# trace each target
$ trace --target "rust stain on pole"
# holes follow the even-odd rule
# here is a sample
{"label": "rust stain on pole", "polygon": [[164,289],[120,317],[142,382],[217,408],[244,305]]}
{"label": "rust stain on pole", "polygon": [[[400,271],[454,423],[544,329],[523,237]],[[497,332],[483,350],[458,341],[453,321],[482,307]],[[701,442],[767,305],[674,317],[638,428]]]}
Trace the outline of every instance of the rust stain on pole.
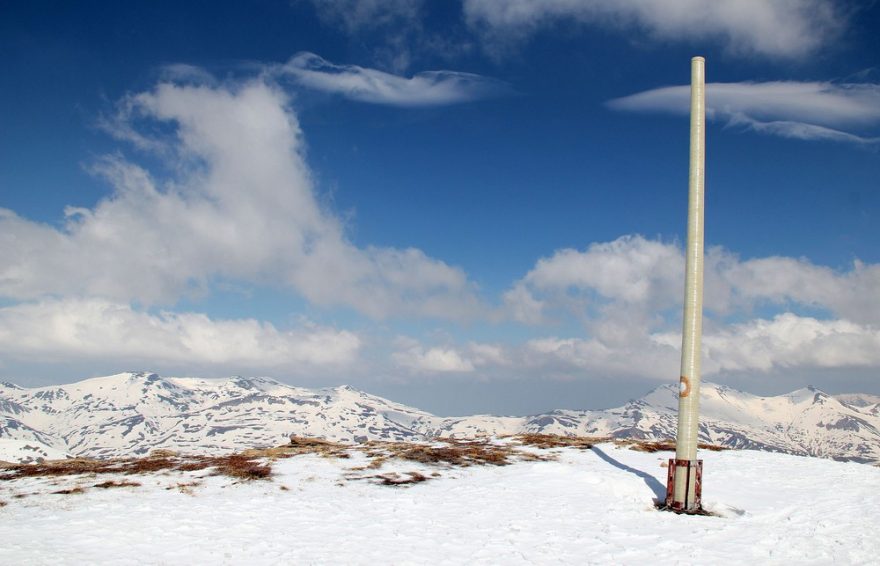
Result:
{"label": "rust stain on pole", "polygon": [[689,379],[684,376],[680,376],[680,392],[679,397],[688,397],[691,391],[691,387]]}

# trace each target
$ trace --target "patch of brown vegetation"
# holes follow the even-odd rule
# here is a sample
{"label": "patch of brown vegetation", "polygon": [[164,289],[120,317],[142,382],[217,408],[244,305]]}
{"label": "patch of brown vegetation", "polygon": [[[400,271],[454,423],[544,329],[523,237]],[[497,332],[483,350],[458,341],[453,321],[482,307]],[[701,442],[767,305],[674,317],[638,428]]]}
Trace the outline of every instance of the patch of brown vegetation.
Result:
{"label": "patch of brown vegetation", "polygon": [[153,449],[149,454],[148,458],[175,458],[181,455],[177,452],[172,450],[166,449]]}
{"label": "patch of brown vegetation", "polygon": [[[0,481],[28,477],[58,477],[62,476],[112,474],[126,475],[165,472],[195,472],[203,470],[243,481],[270,479],[272,475],[272,462],[306,453],[336,458],[349,458],[352,453],[362,453],[369,462],[348,471],[379,470],[388,460],[402,460],[435,467],[504,466],[518,460],[551,460],[556,454],[522,449],[529,446],[540,449],[565,448],[589,449],[600,442],[613,442],[617,445],[644,452],[674,451],[674,443],[670,440],[611,439],[603,437],[581,437],[544,434],[523,434],[512,437],[510,442],[498,442],[486,439],[471,440],[443,439],[430,443],[373,441],[354,445],[291,435],[290,443],[279,447],[247,450],[241,453],[218,456],[184,456],[168,450],[155,450],[146,458],[99,460],[80,458],[31,464],[10,464],[0,468]],[[439,475],[435,473],[422,479],[406,477],[384,480],[387,475],[354,477],[349,479],[380,478],[386,486],[402,483],[418,483]],[[136,486],[136,482],[111,480],[93,486],[102,488]],[[712,451],[723,450],[721,446],[700,444],[699,448]],[[192,484],[179,484],[178,488],[186,492]],[[78,493],[73,489],[55,493]]]}
{"label": "patch of brown vegetation", "polygon": [[0,473],[0,479],[7,480],[22,477],[44,477],[107,473],[120,473],[119,463],[112,461],[101,461],[82,458],[52,461],[33,464],[16,464],[5,467],[5,473]]}
{"label": "patch of brown vegetation", "polygon": [[115,474],[140,474],[164,471],[196,471],[213,468],[220,474],[243,480],[266,479],[271,475],[271,466],[261,463],[262,457],[258,454],[246,455],[242,454],[208,457],[171,457],[161,453],[143,458],[107,460],[94,460],[81,458],[47,462],[40,464],[21,464],[8,467],[0,475],[0,480],[12,480],[24,477],[46,477],[80,475]]}
{"label": "patch of brown vegetation", "polygon": [[[534,446],[541,449],[572,447],[582,449],[589,449],[598,443],[612,442],[617,446],[623,447],[637,451],[651,453],[663,451],[675,451],[675,441],[670,439],[656,440],[649,440],[626,438],[595,437],[569,436],[546,434],[529,433],[513,436],[514,440],[523,445]],[[697,448],[712,451],[721,451],[727,448],[717,445],[701,443]]]}
{"label": "patch of brown vegetation", "polygon": [[155,472],[176,469],[180,464],[179,460],[168,457],[151,457],[128,460],[124,462],[124,473],[129,474],[137,474]]}
{"label": "patch of brown vegetation", "polygon": [[[619,446],[626,447],[632,450],[637,451],[651,453],[666,451],[670,451],[674,452],[676,449],[675,441],[670,439],[664,440],[653,441],[634,439],[615,439],[614,443]],[[699,443],[698,448],[703,450],[714,451],[720,451],[727,449],[722,446],[703,443]]]}
{"label": "patch of brown vegetation", "polygon": [[84,488],[78,487],[73,488],[60,490],[52,492],[52,494],[61,494],[65,495],[74,494],[81,494],[85,492]]}
{"label": "patch of brown vegetation", "polygon": [[672,440],[660,440],[654,441],[630,439],[615,439],[613,443],[617,446],[640,452],[651,453],[665,451],[675,451],[675,442]]}
{"label": "patch of brown vegetation", "polygon": [[142,484],[138,482],[124,481],[117,481],[109,480],[104,482],[96,484],[92,487],[106,489],[112,488],[131,487],[140,487]]}
{"label": "patch of brown vegetation", "polygon": [[259,462],[254,459],[238,454],[228,456],[215,458],[214,465],[218,474],[222,474],[237,479],[248,480],[267,479],[271,477],[272,471],[271,466]]}
{"label": "patch of brown vegetation", "polygon": [[591,448],[596,444],[608,441],[607,437],[589,437],[567,436],[547,434],[528,433],[514,436],[513,438],[521,444],[532,446],[543,449],[566,447],[572,447],[586,450]]}
{"label": "patch of brown vegetation", "polygon": [[441,465],[461,467],[467,467],[473,465],[490,465],[501,466],[511,464],[509,458],[520,453],[510,446],[494,444],[484,440],[476,441],[463,441],[451,439],[444,439],[442,445],[405,442],[368,442],[362,451],[372,460],[368,468],[378,468],[386,461],[393,458],[416,462],[428,465]]}
{"label": "patch of brown vegetation", "polygon": [[391,472],[383,474],[351,478],[349,479],[368,480],[377,480],[380,485],[396,487],[405,486],[424,482],[431,479],[418,471],[412,471],[402,475],[395,472]]}
{"label": "patch of brown vegetation", "polygon": [[321,456],[348,459],[351,455],[347,452],[353,447],[350,445],[321,439],[291,435],[289,444],[270,448],[247,449],[239,454],[249,458],[266,458],[271,460],[282,459],[304,454],[316,454]]}

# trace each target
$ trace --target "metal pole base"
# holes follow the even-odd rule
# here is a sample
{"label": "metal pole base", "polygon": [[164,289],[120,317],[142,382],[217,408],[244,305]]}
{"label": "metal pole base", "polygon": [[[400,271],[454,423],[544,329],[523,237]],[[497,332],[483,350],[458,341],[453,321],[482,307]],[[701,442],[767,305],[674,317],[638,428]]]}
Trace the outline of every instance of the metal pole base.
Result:
{"label": "metal pole base", "polygon": [[[703,460],[669,459],[668,466],[667,489],[665,504],[662,508],[676,513],[695,514],[704,514],[701,504],[702,470]],[[677,473],[685,473],[686,483],[684,498],[680,501],[676,501],[674,495],[675,478]]]}

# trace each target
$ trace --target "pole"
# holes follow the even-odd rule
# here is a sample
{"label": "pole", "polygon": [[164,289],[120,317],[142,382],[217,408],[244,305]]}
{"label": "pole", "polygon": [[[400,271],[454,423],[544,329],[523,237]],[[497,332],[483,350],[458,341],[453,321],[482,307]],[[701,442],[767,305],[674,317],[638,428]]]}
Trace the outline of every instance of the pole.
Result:
{"label": "pole", "polygon": [[705,120],[705,60],[701,57],[694,57],[691,62],[690,151],[688,217],[684,306],[679,401],[679,416],[676,443],[676,457],[670,464],[667,492],[667,508],[678,512],[693,513],[701,511],[702,461],[697,460],[702,320],[704,233]]}

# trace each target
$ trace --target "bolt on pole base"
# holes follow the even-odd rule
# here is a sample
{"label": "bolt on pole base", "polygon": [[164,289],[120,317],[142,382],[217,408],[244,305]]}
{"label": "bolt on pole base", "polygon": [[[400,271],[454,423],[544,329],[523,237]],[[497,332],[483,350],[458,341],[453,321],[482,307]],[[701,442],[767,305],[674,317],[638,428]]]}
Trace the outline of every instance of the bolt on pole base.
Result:
{"label": "bolt on pole base", "polygon": [[[701,506],[702,476],[703,460],[685,460],[672,458],[668,462],[667,490],[665,504],[659,508],[681,514],[705,514]],[[685,487],[682,500],[676,500],[674,496],[676,475],[682,474],[685,481]]]}

